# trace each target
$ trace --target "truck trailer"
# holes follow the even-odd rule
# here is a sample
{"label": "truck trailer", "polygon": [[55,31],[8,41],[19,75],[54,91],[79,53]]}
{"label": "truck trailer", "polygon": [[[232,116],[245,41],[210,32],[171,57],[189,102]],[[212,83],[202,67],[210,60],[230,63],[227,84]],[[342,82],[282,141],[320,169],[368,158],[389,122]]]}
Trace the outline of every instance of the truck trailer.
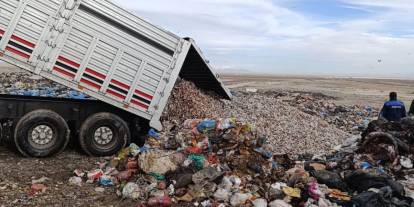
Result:
{"label": "truck trailer", "polygon": [[76,100],[60,98],[30,97],[10,95],[0,95],[0,106],[1,138],[12,142],[23,156],[46,157],[63,151],[72,137],[77,137],[83,152],[93,156],[107,156],[115,153],[124,147],[143,129],[151,127],[157,130],[162,130],[160,119],[176,81],[180,78],[194,82],[197,87],[214,92],[227,99],[231,99],[231,94],[222,83],[194,41],[189,38],[182,38],[158,27],[138,17],[108,0],[0,0],[0,59],[20,68],[92,97],[97,100]]}

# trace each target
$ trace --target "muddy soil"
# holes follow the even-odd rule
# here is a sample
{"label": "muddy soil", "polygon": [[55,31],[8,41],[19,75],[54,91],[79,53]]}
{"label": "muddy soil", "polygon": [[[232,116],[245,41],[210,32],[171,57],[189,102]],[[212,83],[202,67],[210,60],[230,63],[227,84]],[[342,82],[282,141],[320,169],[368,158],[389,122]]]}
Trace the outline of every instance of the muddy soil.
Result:
{"label": "muddy soil", "polygon": [[[117,197],[116,193],[113,188],[107,188],[103,193],[95,192],[96,184],[83,184],[82,187],[70,185],[68,180],[73,174],[73,169],[93,169],[97,167],[96,163],[104,160],[104,158],[97,158],[89,157],[79,152],[75,149],[70,149],[54,157],[45,159],[23,158],[12,149],[2,145],[0,148],[0,207],[23,206],[136,206],[135,202],[127,200],[124,201]],[[32,181],[44,177],[49,179],[44,183],[47,187],[46,191],[32,196],[31,189]]]}

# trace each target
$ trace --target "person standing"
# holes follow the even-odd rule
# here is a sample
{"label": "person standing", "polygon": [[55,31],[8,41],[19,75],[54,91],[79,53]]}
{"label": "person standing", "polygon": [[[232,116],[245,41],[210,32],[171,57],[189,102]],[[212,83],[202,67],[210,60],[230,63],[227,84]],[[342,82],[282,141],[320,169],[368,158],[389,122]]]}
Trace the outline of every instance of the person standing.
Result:
{"label": "person standing", "polygon": [[397,97],[397,93],[395,92],[391,92],[389,96],[390,98],[390,100],[386,102],[385,103],[381,111],[380,116],[380,117],[392,122],[399,122],[401,119],[407,117],[406,110],[404,103],[398,100]]}

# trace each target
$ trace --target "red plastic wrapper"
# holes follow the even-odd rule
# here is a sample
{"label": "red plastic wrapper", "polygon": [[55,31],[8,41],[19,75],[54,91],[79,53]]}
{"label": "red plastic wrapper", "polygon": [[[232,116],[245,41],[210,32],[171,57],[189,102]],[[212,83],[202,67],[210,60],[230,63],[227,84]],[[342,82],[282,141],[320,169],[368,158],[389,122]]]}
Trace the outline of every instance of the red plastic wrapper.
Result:
{"label": "red plastic wrapper", "polygon": [[164,190],[168,187],[167,186],[166,182],[162,181],[161,181],[157,183],[157,189],[162,190]]}
{"label": "red plastic wrapper", "polygon": [[160,197],[154,197],[149,199],[148,202],[148,206],[153,207],[168,207],[172,205],[172,201],[170,197],[166,196],[162,196]]}
{"label": "red plastic wrapper", "polygon": [[186,150],[187,153],[192,154],[202,154],[203,152],[203,150],[199,147],[188,147]]}
{"label": "red plastic wrapper", "polygon": [[124,181],[128,181],[134,174],[134,171],[132,170],[126,170],[128,171],[123,171],[118,174],[117,177],[120,182]]}
{"label": "red plastic wrapper", "polygon": [[45,192],[47,188],[47,186],[43,184],[38,183],[36,184],[32,184],[30,191],[28,192],[28,196],[32,196],[30,197],[37,195],[38,193]]}
{"label": "red plastic wrapper", "polygon": [[31,186],[31,190],[35,191],[36,192],[44,191],[47,187],[45,186],[47,185],[41,184],[37,183],[39,184],[34,184]]}
{"label": "red plastic wrapper", "polygon": [[131,170],[138,170],[139,166],[138,168],[138,162],[135,160],[131,161],[128,161],[127,166],[126,164],[126,169]]}
{"label": "red plastic wrapper", "polygon": [[319,191],[318,188],[318,183],[315,181],[314,181],[308,184],[308,192],[312,199],[317,200],[319,200],[321,196]]}
{"label": "red plastic wrapper", "polygon": [[89,172],[87,173],[88,181],[95,182],[99,180],[104,174],[103,174],[102,170],[94,170],[96,171]]}
{"label": "red plastic wrapper", "polygon": [[218,155],[213,154],[210,154],[207,158],[208,162],[213,165],[216,164],[220,163],[219,162],[219,160],[217,156]]}

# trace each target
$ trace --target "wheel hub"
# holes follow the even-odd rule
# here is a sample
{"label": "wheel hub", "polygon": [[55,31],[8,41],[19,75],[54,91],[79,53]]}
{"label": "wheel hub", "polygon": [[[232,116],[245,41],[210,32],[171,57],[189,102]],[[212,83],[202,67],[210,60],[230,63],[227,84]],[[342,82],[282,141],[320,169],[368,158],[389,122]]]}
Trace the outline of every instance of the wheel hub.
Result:
{"label": "wheel hub", "polygon": [[33,130],[31,134],[31,138],[34,143],[38,145],[46,145],[52,142],[54,136],[52,128],[46,125],[37,125]]}
{"label": "wheel hub", "polygon": [[110,143],[113,139],[113,134],[112,130],[108,127],[101,127],[97,129],[94,134],[94,138],[95,142],[101,145],[106,145]]}

